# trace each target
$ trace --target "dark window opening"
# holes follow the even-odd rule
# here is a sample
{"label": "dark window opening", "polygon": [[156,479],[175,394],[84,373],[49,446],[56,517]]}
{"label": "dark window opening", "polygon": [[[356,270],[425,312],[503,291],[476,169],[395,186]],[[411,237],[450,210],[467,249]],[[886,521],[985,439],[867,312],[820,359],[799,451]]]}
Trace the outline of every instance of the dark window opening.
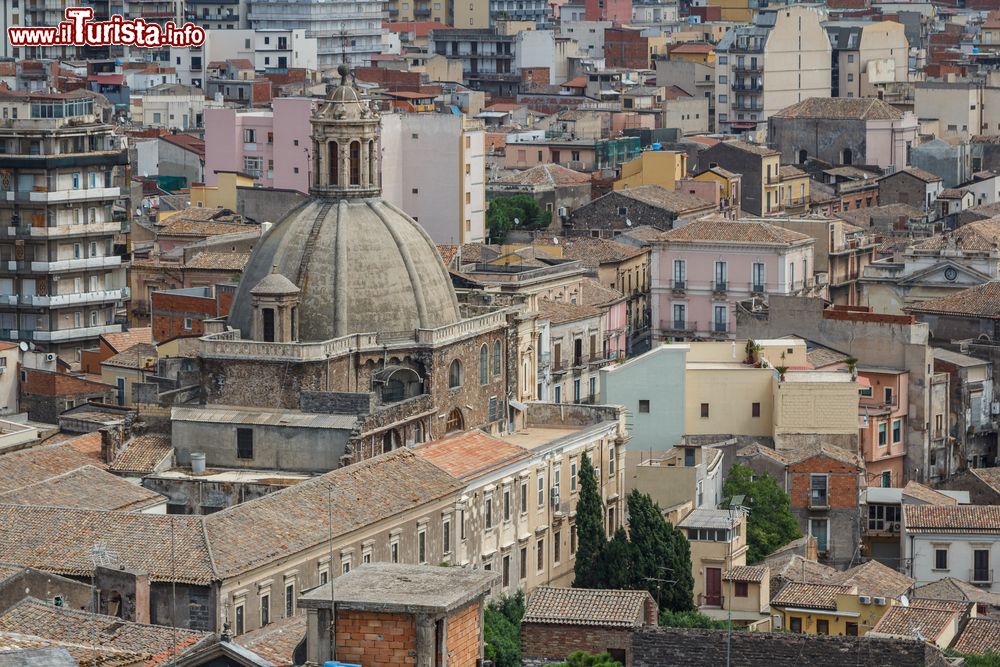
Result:
{"label": "dark window opening", "polygon": [[262,339],[266,342],[275,342],[275,314],[273,309],[269,308],[262,309]]}
{"label": "dark window opening", "polygon": [[349,162],[350,172],[349,176],[350,180],[350,185],[355,186],[360,184],[360,177],[361,173],[360,168],[360,142],[355,141],[350,143],[350,149]]}
{"label": "dark window opening", "polygon": [[253,430],[248,428],[236,428],[237,440],[237,458],[242,459],[253,459]]}

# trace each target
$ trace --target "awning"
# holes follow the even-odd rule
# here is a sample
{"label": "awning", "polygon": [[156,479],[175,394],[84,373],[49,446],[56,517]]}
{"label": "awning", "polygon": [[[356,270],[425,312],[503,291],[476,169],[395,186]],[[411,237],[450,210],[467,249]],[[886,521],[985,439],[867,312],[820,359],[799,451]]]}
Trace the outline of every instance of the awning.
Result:
{"label": "awning", "polygon": [[515,400],[512,399],[508,400],[508,404],[515,409],[521,412],[526,412],[527,408],[527,405]]}
{"label": "awning", "polygon": [[863,387],[871,387],[870,379],[862,375],[858,375],[857,380],[858,384]]}

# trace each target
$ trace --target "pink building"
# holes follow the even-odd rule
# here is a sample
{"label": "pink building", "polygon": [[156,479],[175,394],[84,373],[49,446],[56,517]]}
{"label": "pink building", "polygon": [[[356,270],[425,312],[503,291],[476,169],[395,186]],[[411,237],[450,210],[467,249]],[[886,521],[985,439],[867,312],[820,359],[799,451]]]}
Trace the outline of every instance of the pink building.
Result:
{"label": "pink building", "polygon": [[735,331],[735,304],[756,295],[772,294],[791,295],[808,293],[813,288],[814,238],[763,222],[737,221],[710,218],[698,220],[664,233],[652,240],[651,275],[651,316],[654,339],[732,338]]}
{"label": "pink building", "polygon": [[600,21],[607,20],[619,24],[631,22],[632,18],[632,0],[584,0],[584,20],[589,21]]}
{"label": "pink building", "polygon": [[861,453],[866,463],[867,485],[871,487],[903,487],[904,463],[906,452],[906,429],[908,410],[908,371],[885,368],[862,368],[857,372],[860,395],[859,408],[859,438]]}
{"label": "pink building", "polygon": [[307,98],[278,98],[273,101],[271,110],[242,111],[230,108],[206,110],[204,115],[206,156],[205,161],[205,184],[211,186],[217,185],[216,171],[238,171],[252,176],[260,186],[295,190],[307,194],[311,178],[311,119],[317,101]]}

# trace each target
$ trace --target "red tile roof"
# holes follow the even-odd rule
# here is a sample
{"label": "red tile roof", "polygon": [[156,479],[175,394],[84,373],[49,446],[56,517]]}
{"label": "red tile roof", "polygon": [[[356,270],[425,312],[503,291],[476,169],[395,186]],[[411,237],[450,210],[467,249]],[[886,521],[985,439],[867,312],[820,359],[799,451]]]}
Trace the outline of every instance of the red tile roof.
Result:
{"label": "red tile roof", "polygon": [[682,43],[669,49],[669,53],[689,53],[706,54],[714,52],[714,46],[704,42],[685,42],[687,43]]}
{"label": "red tile roof", "polygon": [[969,620],[953,648],[957,652],[965,654],[984,654],[988,652],[1000,653],[1000,620],[991,618],[974,618]]}
{"label": "red tile roof", "polygon": [[160,139],[177,146],[197,155],[203,160],[205,156],[205,143],[203,139],[182,133],[176,134],[166,134],[161,136]]}
{"label": "red tile roof", "polygon": [[540,586],[531,593],[527,602],[523,619],[524,623],[595,626],[600,627],[635,627],[644,624],[646,607],[653,602],[649,592],[632,590],[601,590]]}
{"label": "red tile roof", "polygon": [[1000,534],[1000,506],[992,505],[909,505],[903,504],[904,524],[909,532],[920,533],[943,533]]}
{"label": "red tile roof", "polygon": [[940,313],[952,315],[967,315],[979,318],[990,319],[1000,319],[1000,281],[991,281],[970,288],[952,293],[940,298],[916,303],[906,308],[907,312],[924,313]]}
{"label": "red tile roof", "polygon": [[420,457],[433,463],[447,472],[463,480],[470,480],[531,456],[530,452],[521,447],[477,430],[420,445],[412,450]]}
{"label": "red tile roof", "polygon": [[562,87],[577,88],[585,88],[587,84],[587,76],[578,76],[562,84]]}

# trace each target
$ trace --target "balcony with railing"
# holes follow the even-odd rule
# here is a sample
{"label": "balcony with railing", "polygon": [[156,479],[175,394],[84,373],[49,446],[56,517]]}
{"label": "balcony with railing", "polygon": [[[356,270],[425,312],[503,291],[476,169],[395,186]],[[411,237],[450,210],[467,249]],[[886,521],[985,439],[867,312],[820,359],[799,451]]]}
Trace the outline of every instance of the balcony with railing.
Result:
{"label": "balcony with railing", "polygon": [[121,257],[114,255],[96,257],[49,261],[31,261],[11,260],[7,262],[9,271],[28,271],[36,273],[45,273],[82,270],[113,268],[121,266]]}
{"label": "balcony with railing", "polygon": [[763,92],[763,83],[759,80],[748,81],[737,79],[732,82],[731,87],[732,91],[741,92],[758,93]]}
{"label": "balcony with railing", "polygon": [[975,585],[984,585],[993,583],[993,570],[986,568],[974,568],[969,570],[969,582]]}
{"label": "balcony with railing", "polygon": [[682,292],[686,290],[687,286],[687,281],[683,279],[674,279],[671,284],[671,289],[676,292]]}
{"label": "balcony with railing", "polygon": [[751,281],[748,285],[748,289],[750,293],[755,295],[764,294],[766,291],[766,284],[762,281]]}
{"label": "balcony with railing", "polygon": [[729,285],[728,280],[712,280],[712,291],[715,293],[721,293],[723,294],[727,292]]}
{"label": "balcony with railing", "polygon": [[712,323],[711,334],[727,334],[731,332],[732,328],[728,322],[724,321],[716,321]]}
{"label": "balcony with railing", "polygon": [[685,319],[673,319],[669,320],[661,321],[660,328],[664,333],[673,334],[690,334],[697,331],[697,322]]}
{"label": "balcony with railing", "polygon": [[42,296],[36,295],[25,295],[21,297],[22,304],[31,306],[44,307],[61,307],[106,302],[116,302],[128,299],[128,288],[110,290],[104,290]]}
{"label": "balcony with railing", "polygon": [[725,596],[721,594],[714,595],[706,593],[698,593],[697,600],[698,607],[709,607],[720,608],[724,606],[724,602]]}
{"label": "balcony with railing", "polygon": [[815,488],[811,490],[809,500],[809,509],[829,509],[829,497],[826,489],[819,489]]}

